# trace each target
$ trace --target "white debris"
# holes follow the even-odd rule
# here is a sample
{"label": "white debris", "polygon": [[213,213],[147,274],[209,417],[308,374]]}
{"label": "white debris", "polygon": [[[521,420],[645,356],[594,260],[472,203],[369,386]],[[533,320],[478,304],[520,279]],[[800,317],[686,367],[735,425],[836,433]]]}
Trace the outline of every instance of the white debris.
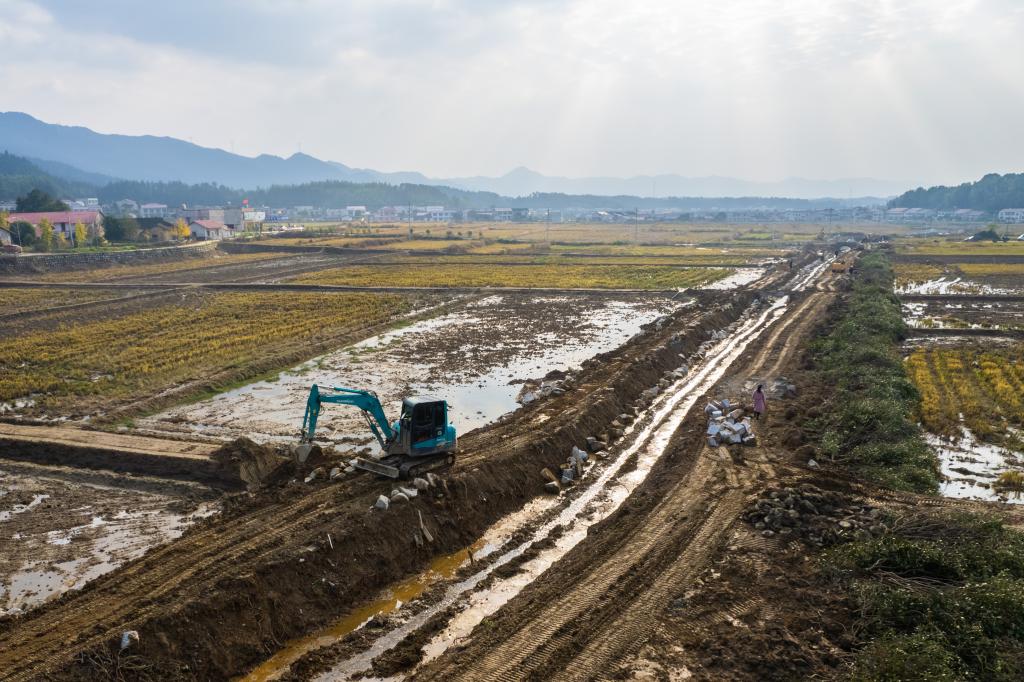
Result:
{"label": "white debris", "polygon": [[120,642],[120,648],[122,651],[128,648],[133,644],[138,643],[140,639],[138,631],[132,630],[123,632]]}

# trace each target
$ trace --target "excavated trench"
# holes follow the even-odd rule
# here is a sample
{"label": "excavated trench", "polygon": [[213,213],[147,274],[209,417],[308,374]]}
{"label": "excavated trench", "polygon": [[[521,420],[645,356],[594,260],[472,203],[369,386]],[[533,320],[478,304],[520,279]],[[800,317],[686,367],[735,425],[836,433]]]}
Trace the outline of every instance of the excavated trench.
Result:
{"label": "excavated trench", "polygon": [[[369,647],[338,662],[315,679],[340,680],[362,677],[372,669],[372,660],[388,652],[428,624],[436,628],[439,615],[446,617],[448,623],[424,644],[422,664],[431,661],[467,635],[484,618],[493,613],[585,538],[589,528],[610,516],[646,478],[696,401],[718,382],[732,364],[786,308],[786,298],[767,306],[756,306],[723,331],[725,338],[714,344],[700,360],[696,358],[691,371],[666,388],[651,405],[641,412],[612,449],[612,458],[594,465],[583,483],[561,499],[542,497],[490,527],[473,545],[450,554],[416,579],[399,584],[366,608],[309,637],[292,643],[244,678],[250,682],[276,679],[293,663],[318,648],[328,646],[418,598],[463,565],[469,564],[469,556],[483,567],[446,584],[443,597],[410,615],[397,614],[402,624],[376,639]],[[509,576],[503,568],[516,566]],[[545,547],[529,554],[531,548]]]}

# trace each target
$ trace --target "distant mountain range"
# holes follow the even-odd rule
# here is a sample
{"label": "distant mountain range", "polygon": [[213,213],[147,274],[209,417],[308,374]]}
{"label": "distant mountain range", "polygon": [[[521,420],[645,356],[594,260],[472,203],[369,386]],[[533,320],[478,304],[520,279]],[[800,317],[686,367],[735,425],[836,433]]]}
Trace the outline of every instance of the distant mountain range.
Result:
{"label": "distant mountain range", "polygon": [[251,158],[169,137],[102,134],[83,127],[49,124],[21,112],[0,112],[0,149],[28,158],[49,174],[101,186],[114,179],[216,183],[240,189],[336,180],[358,183],[416,184],[451,187],[466,190],[491,192],[510,197],[526,196],[535,193],[556,193],[611,196],[762,197],[822,198],[889,197],[905,191],[910,183],[862,178],[823,181],[793,178],[777,182],[756,182],[724,177],[689,178],[673,174],[624,178],[603,177],[573,178],[546,176],[522,167],[498,177],[430,178],[418,172],[381,172],[370,169],[361,169],[299,153],[286,158],[264,154]]}

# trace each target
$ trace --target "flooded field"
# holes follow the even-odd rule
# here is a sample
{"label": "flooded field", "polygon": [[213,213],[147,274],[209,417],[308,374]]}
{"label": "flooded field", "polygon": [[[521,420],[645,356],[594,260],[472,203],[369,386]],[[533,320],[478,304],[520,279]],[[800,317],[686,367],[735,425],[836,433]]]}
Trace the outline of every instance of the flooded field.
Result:
{"label": "flooded field", "polygon": [[[470,301],[455,311],[401,327],[305,363],[270,380],[258,382],[194,404],[180,406],[135,422],[139,428],[161,431],[192,432],[226,439],[244,435],[259,441],[287,441],[297,438],[311,384],[376,390],[389,416],[397,416],[402,396],[429,393],[450,401],[453,421],[463,434],[515,409],[525,381],[542,378],[552,371],[566,371],[594,355],[616,348],[638,332],[641,327],[687,302],[663,297],[617,299],[608,297],[495,295]],[[358,410],[339,406],[320,415],[317,438],[360,448],[374,445]]]}
{"label": "flooded field", "polygon": [[[188,484],[167,484],[167,493],[144,491],[80,480],[91,476],[66,470],[3,462],[0,466],[0,616],[23,612],[74,589],[132,559],[139,557],[149,548],[177,537],[195,520],[212,512],[213,507],[193,499]],[[103,479],[102,473],[91,478]]]}
{"label": "flooded field", "polygon": [[970,301],[957,301],[954,297],[942,300],[903,302],[903,317],[911,327],[922,329],[972,329],[1017,330],[1024,329],[1024,303],[1016,302]]}

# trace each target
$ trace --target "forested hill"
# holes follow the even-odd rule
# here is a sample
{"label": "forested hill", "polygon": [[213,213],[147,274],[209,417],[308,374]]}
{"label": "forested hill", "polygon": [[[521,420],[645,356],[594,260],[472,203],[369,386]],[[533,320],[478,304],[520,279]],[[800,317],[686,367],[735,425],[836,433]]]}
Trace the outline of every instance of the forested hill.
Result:
{"label": "forested hill", "polygon": [[920,188],[909,191],[890,201],[888,207],[919,208],[926,208],[939,210],[972,209],[995,213],[1002,209],[1024,207],[1024,173],[1002,175],[990,174],[975,182],[965,183],[953,187],[937,186],[926,189]]}
{"label": "forested hill", "polygon": [[0,199],[9,200],[26,195],[33,189],[39,189],[53,196],[62,197],[69,197],[87,195],[95,191],[95,187],[87,183],[73,181],[51,175],[29,160],[6,152],[0,152]]}

